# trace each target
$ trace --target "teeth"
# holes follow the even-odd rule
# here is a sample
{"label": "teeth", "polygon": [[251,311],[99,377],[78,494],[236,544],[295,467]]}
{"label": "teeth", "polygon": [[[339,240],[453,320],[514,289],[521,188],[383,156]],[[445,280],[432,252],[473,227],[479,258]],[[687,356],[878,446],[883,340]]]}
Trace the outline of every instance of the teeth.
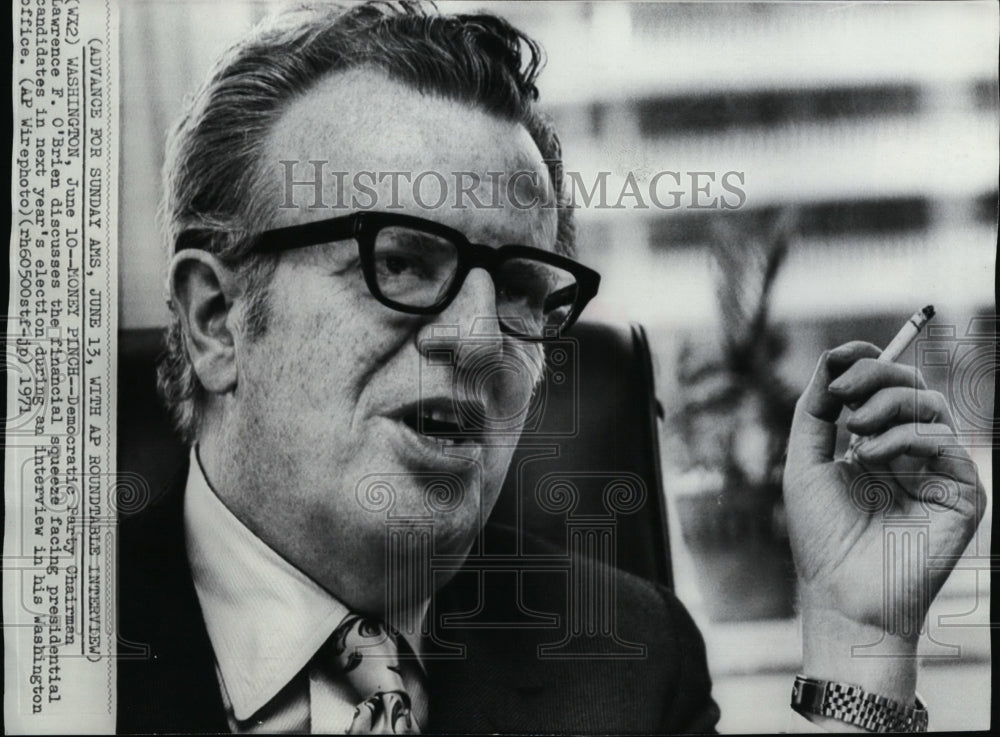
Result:
{"label": "teeth", "polygon": [[424,417],[433,421],[457,425],[458,423],[456,415],[452,412],[446,411],[442,409],[434,409],[430,411],[424,411]]}

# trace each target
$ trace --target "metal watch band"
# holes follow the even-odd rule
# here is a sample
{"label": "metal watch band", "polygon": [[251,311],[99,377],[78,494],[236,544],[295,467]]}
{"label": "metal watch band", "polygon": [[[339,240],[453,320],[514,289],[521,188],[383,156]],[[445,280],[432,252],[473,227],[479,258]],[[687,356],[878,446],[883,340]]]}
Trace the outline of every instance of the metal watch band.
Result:
{"label": "metal watch band", "polygon": [[792,690],[791,707],[800,714],[814,714],[833,718],[873,732],[926,732],[928,725],[928,712],[921,699],[916,695],[916,706],[908,706],[883,696],[867,692],[858,685],[814,679],[798,674]]}

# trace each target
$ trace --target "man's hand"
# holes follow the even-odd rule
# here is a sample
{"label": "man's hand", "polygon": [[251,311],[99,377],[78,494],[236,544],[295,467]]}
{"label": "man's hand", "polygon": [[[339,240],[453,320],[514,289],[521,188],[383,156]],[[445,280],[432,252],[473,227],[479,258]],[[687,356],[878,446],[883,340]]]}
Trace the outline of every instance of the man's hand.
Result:
{"label": "man's hand", "polygon": [[[931,602],[972,537],[985,508],[985,493],[973,461],[955,438],[953,417],[942,394],[928,389],[918,371],[905,365],[876,361],[880,349],[868,343],[851,342],[823,354],[809,384],[796,406],[783,482],[792,548],[799,581],[804,643],[804,672],[813,677],[854,682],[868,689],[912,704],[917,634]],[[926,549],[910,544],[911,555],[897,559],[886,555],[885,522],[908,517],[928,526]],[[834,458],[838,418],[844,406],[851,410],[846,429],[865,437],[851,462]],[[881,643],[880,653],[900,656],[893,658],[852,657],[852,647]]]}

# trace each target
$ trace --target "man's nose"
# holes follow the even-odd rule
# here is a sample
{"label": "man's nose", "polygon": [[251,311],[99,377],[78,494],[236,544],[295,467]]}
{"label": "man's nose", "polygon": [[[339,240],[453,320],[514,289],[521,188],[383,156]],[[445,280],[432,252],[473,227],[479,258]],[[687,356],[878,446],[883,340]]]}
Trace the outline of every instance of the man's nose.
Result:
{"label": "man's nose", "polygon": [[495,338],[499,339],[501,335],[497,311],[495,286],[491,276],[484,268],[474,268],[469,271],[459,292],[451,303],[435,320],[437,325],[458,329],[456,337],[461,338],[476,337]]}
{"label": "man's nose", "polygon": [[421,375],[428,386],[441,379],[448,380],[457,397],[480,403],[484,416],[476,421],[495,430],[519,429],[529,405],[532,390],[541,374],[542,356],[539,346],[520,346],[501,332],[496,303],[496,289],[490,273],[480,268],[474,268],[469,273],[458,295],[446,309],[423,325],[418,335],[418,346],[427,370]]}
{"label": "man's nose", "polygon": [[468,274],[458,294],[444,311],[427,319],[417,334],[418,350],[431,365],[448,365],[457,377],[471,374],[492,373],[492,368],[503,361],[505,349],[497,315],[495,288],[491,277],[483,268],[473,268]]}

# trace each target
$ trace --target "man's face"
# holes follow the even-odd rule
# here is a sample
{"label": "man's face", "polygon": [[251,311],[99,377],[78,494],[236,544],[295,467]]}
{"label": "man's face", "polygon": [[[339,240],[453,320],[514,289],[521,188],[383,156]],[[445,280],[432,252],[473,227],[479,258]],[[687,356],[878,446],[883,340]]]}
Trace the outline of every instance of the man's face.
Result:
{"label": "man's face", "polygon": [[[269,289],[270,318],[266,334],[253,342],[237,339],[238,380],[228,404],[225,431],[240,487],[227,502],[262,539],[350,606],[373,609],[383,603],[387,521],[408,518],[433,523],[436,553],[465,554],[496,500],[517,437],[442,441],[419,432],[418,409],[437,409],[436,420],[448,422],[452,400],[478,402],[486,417],[522,417],[541,369],[540,348],[502,335],[497,327],[494,286],[487,272],[474,268],[454,302],[439,316],[400,314],[375,300],[363,282],[354,239],[287,251],[282,256]],[[536,172],[542,191],[533,192],[529,177],[518,176],[517,201],[547,200],[549,180],[539,152],[524,128],[454,102],[426,96],[367,69],[329,77],[290,105],[269,135],[264,164],[275,206],[272,228],[348,214],[349,209],[315,209],[312,187],[295,186],[295,199],[302,207],[278,208],[286,199],[284,161],[296,161],[295,179],[312,177],[311,161],[326,161],[322,200],[329,206],[357,197],[364,209],[414,215],[458,229],[471,241],[493,246],[514,243],[554,250],[557,211],[548,207],[516,207],[508,200],[507,179],[486,172]],[[440,172],[449,183],[448,202],[433,211],[420,206],[439,199],[431,176],[416,198],[406,179],[375,183],[376,201],[351,187],[355,173],[360,172]],[[499,208],[479,208],[469,197],[456,209],[453,172],[477,172],[482,180],[474,199]],[[452,360],[428,359],[428,337],[442,348],[442,334]],[[444,478],[459,495],[449,503],[435,494]]]}

